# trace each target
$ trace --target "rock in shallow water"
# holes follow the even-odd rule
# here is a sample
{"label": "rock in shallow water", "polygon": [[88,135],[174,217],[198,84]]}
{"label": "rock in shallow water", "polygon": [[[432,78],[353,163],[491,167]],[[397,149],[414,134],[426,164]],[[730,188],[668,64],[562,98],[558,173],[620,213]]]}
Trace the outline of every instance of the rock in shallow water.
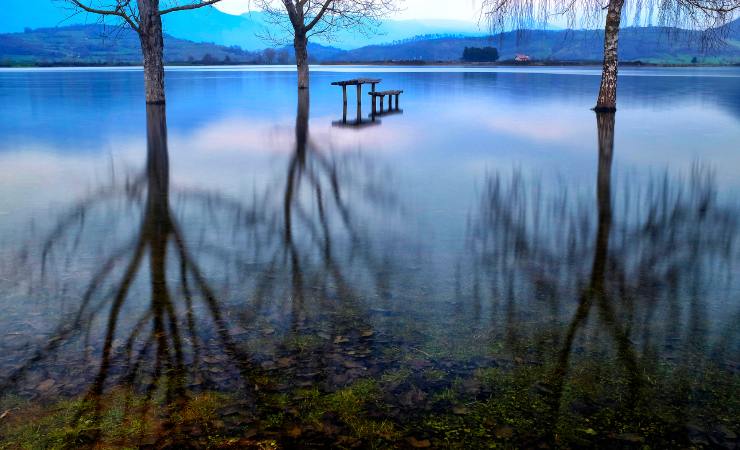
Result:
{"label": "rock in shallow water", "polygon": [[431,447],[431,442],[427,439],[418,439],[414,437],[408,437],[407,441],[411,447],[416,448],[427,448]]}

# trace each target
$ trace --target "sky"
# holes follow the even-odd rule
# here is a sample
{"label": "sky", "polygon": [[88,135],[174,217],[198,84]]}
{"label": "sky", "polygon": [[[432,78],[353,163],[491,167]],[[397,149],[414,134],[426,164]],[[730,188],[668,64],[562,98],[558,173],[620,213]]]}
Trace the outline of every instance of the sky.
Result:
{"label": "sky", "polygon": [[[480,0],[405,0],[401,6],[405,9],[394,18],[401,19],[433,19],[454,20],[477,21],[477,17],[476,6]],[[248,11],[248,6],[249,0],[222,0],[216,7],[225,12],[232,14],[240,14]]]}

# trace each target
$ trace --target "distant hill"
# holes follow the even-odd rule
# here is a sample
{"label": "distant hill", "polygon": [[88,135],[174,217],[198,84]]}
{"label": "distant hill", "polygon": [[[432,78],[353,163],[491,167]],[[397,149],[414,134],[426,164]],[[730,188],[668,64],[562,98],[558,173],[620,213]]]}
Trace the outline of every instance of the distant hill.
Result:
{"label": "distant hill", "polygon": [[[511,60],[519,53],[528,55],[536,60],[575,61],[597,61],[602,59],[603,45],[603,31],[591,30],[528,30],[524,31],[503,33],[492,37],[463,37],[451,36],[413,39],[389,45],[372,45],[337,54],[332,59],[336,61],[458,61],[466,47],[480,47],[493,46],[498,48],[501,60]],[[620,32],[619,52],[621,61],[641,61],[651,63],[690,63],[695,56],[698,62],[711,63],[740,63],[740,19],[725,26],[724,33],[725,39],[708,49],[701,49],[699,32],[662,27],[625,28]]]}
{"label": "distant hill", "polygon": [[[18,33],[0,34],[0,64],[5,65],[43,64],[73,65],[88,64],[140,64],[142,59],[138,36],[129,29],[113,29],[99,25],[77,25],[65,27],[45,28]],[[207,43],[197,43],[172,37],[167,35],[165,39],[165,62],[219,63],[223,62],[244,63],[254,62],[260,56],[237,47],[228,47]]]}
{"label": "distant hill", "polygon": [[[592,30],[529,30],[521,32],[511,32],[489,37],[453,36],[436,34],[407,39],[384,45],[373,45],[349,50],[313,43],[309,47],[311,62],[364,62],[399,61],[454,62],[460,60],[465,47],[480,47],[493,46],[498,48],[501,60],[512,60],[517,53],[527,54],[536,61],[598,61],[602,59],[603,32]],[[140,64],[141,58],[138,38],[132,30],[111,28],[98,25],[77,25],[64,27],[45,28],[16,33],[0,34],[0,65],[37,64],[74,65],[89,64]],[[695,62],[717,64],[740,64],[740,20],[729,24],[721,30],[726,39],[705,52],[698,46],[699,36],[697,32],[658,27],[636,28],[624,28],[620,36],[620,57],[623,62],[638,61],[649,63],[690,63],[696,58]],[[293,63],[292,47],[284,47],[273,61],[264,60],[259,53],[247,51],[235,46],[229,47],[208,43],[199,43],[166,35],[165,58],[168,63]]]}
{"label": "distant hill", "polygon": [[[207,8],[186,13],[166,15],[164,21],[165,31],[174,36],[200,42],[212,42],[223,45],[237,45],[245,49],[254,50],[276,45],[292,42],[292,37],[285,31],[268,24],[266,16],[258,11],[238,16],[229,15],[212,8]],[[366,36],[353,30],[340,31],[331,39],[321,35],[315,36],[311,41],[318,44],[348,50],[372,43],[377,44],[387,43],[424,34],[460,34],[472,36],[482,34],[473,22],[434,20],[383,20],[376,33]],[[269,28],[274,37],[278,38],[278,42],[267,41],[263,38]]]}
{"label": "distant hill", "polygon": [[[258,50],[274,44],[260,38],[269,26],[263,13],[255,12],[237,16],[224,13],[214,8],[204,8],[177,14],[164,15],[165,32],[174,37],[197,42],[209,42],[229,46],[237,45],[246,50]],[[325,46],[332,46],[343,49],[351,49],[366,45],[390,42],[424,34],[454,34],[475,35],[482,34],[474,22],[446,20],[383,20],[377,34],[366,36],[354,31],[339,32],[332,41],[317,35],[312,41]],[[22,32],[26,28],[44,28],[97,23],[99,16],[75,13],[61,0],[2,0],[2,14],[0,14],[0,33],[9,33]],[[272,27],[272,33],[285,40],[289,38],[287,32]]]}

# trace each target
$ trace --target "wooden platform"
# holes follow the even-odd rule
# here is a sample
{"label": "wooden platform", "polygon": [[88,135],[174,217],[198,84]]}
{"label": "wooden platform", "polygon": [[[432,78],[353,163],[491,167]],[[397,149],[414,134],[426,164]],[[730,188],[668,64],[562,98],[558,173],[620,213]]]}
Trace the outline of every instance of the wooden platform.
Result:
{"label": "wooden platform", "polygon": [[[380,113],[383,113],[384,107],[384,100],[387,95],[389,97],[388,110],[394,109],[397,110],[399,109],[399,99],[400,95],[405,91],[402,90],[388,90],[376,92],[374,91],[368,93],[372,99],[372,113],[373,115],[377,114],[376,103],[376,99],[380,97]],[[393,99],[395,96],[395,109],[393,106]]]}
{"label": "wooden platform", "polygon": [[344,86],[368,84],[378,84],[382,81],[381,79],[365,78],[356,79],[341,81],[332,82],[331,85],[338,86]]}
{"label": "wooden platform", "polygon": [[401,94],[405,91],[401,90],[385,90],[387,91],[369,92],[368,95],[378,96],[395,95],[397,95]]}
{"label": "wooden platform", "polygon": [[349,80],[331,82],[331,85],[336,86],[341,86],[343,93],[343,119],[346,123],[347,113],[347,105],[348,101],[347,96],[347,86],[356,86],[357,94],[357,120],[361,120],[362,110],[361,104],[362,102],[362,85],[367,84],[371,84],[371,91],[376,92],[376,85],[382,81],[381,79],[371,78],[358,78]]}

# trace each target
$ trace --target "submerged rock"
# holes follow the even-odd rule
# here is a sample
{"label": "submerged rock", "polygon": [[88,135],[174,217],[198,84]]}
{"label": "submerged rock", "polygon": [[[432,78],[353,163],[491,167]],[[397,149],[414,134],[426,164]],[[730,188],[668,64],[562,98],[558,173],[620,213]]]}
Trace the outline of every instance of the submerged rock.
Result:
{"label": "submerged rock", "polygon": [[510,426],[501,426],[496,429],[495,434],[497,438],[502,439],[509,439],[513,437],[514,431]]}
{"label": "submerged rock", "polygon": [[637,444],[639,443],[643,443],[645,439],[641,436],[637,434],[633,433],[624,433],[616,436],[615,435],[615,439],[620,441]]}
{"label": "submerged rock", "polygon": [[408,437],[407,441],[411,447],[416,448],[427,448],[431,447],[431,443],[430,440],[426,439],[418,439],[414,437]]}
{"label": "submerged rock", "polygon": [[538,381],[532,386],[532,390],[537,393],[544,396],[552,396],[555,394],[551,387],[544,382],[540,381]]}
{"label": "submerged rock", "polygon": [[49,390],[56,384],[55,380],[51,379],[47,379],[39,384],[36,389],[41,392],[45,392]]}
{"label": "submerged rock", "polygon": [[470,411],[467,407],[463,406],[455,406],[452,408],[452,412],[457,415],[465,415],[470,413]]}

